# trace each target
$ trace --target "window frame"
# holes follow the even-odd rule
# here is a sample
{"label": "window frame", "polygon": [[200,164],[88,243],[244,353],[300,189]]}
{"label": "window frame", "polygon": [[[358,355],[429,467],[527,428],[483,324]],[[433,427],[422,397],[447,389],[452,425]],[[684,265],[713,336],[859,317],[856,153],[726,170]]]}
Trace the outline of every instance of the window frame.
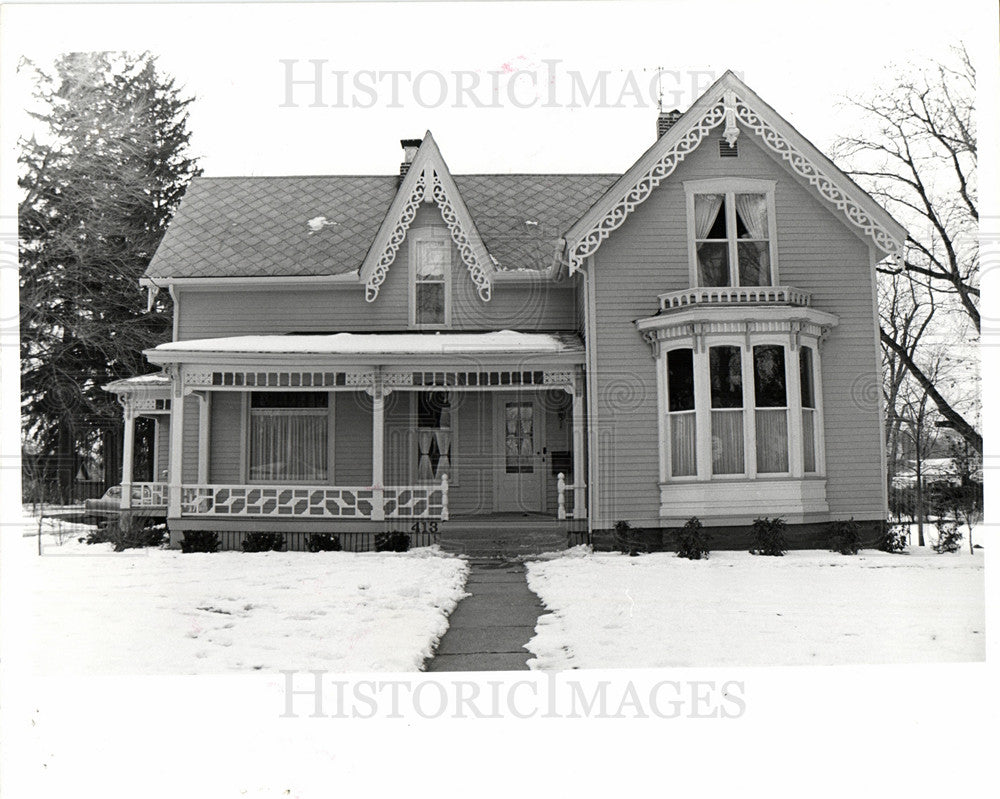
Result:
{"label": "window frame", "polygon": [[[699,434],[698,393],[698,353],[692,342],[681,342],[662,349],[662,362],[657,369],[662,382],[661,396],[660,429],[662,469],[672,482],[693,482],[698,480]],[[692,352],[692,389],[694,405],[690,410],[670,411],[670,385],[668,357],[672,351],[687,350]],[[673,437],[672,432],[672,422],[674,415],[693,414],[695,425],[695,473],[688,475],[673,475],[672,470],[673,455],[672,448]]]}
{"label": "window frame", "polygon": [[[810,477],[825,475],[825,438],[822,434],[824,422],[823,413],[822,389],[819,346],[814,342],[803,342],[798,349],[799,365],[797,372],[800,382],[801,380],[801,350],[806,349],[810,350],[811,384],[813,396],[813,446],[814,468],[810,471],[805,470],[803,453],[803,475]],[[799,407],[801,412],[806,409],[801,400],[801,382],[800,383]],[[803,447],[804,445],[804,431],[803,433]]]}
{"label": "window frame", "polygon": [[728,177],[683,182],[686,198],[689,265],[689,283],[692,288],[699,287],[695,218],[695,196],[703,194],[721,194],[725,196],[725,208],[727,216],[727,233],[730,288],[742,287],[739,278],[738,243],[736,236],[736,214],[734,194],[765,194],[768,217],[768,248],[770,263],[770,281],[764,285],[775,286],[780,285],[779,276],[775,198],[776,180]]}
{"label": "window frame", "polygon": [[[438,330],[450,328],[452,323],[452,289],[454,262],[454,247],[450,234],[445,230],[438,228],[411,228],[408,234],[408,300],[409,304],[408,321],[410,329],[425,330]],[[446,262],[443,283],[444,321],[440,323],[418,323],[417,318],[416,297],[418,281],[417,276],[417,269],[420,245],[427,242],[444,243],[449,256]]]}
{"label": "window frame", "polygon": [[296,480],[284,478],[276,480],[255,479],[251,482],[250,478],[251,460],[252,427],[255,410],[252,406],[252,393],[280,393],[289,389],[284,388],[270,390],[264,389],[248,392],[242,392],[241,408],[242,412],[241,437],[242,442],[240,471],[243,485],[289,486],[318,486],[335,485],[336,464],[335,457],[336,418],[335,413],[336,391],[303,392],[327,395],[327,407],[305,408],[267,408],[267,415],[299,415],[322,416],[326,417],[326,468],[327,474],[325,480]]}

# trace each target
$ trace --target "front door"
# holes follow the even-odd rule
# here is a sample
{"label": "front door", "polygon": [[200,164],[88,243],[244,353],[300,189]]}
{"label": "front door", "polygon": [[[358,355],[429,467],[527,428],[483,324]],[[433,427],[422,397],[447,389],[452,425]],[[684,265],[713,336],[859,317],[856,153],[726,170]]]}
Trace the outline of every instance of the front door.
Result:
{"label": "front door", "polygon": [[544,417],[538,398],[529,393],[513,394],[497,394],[495,404],[496,448],[497,456],[494,467],[497,490],[496,494],[497,510],[501,512],[539,512],[543,510],[545,456],[542,442]]}

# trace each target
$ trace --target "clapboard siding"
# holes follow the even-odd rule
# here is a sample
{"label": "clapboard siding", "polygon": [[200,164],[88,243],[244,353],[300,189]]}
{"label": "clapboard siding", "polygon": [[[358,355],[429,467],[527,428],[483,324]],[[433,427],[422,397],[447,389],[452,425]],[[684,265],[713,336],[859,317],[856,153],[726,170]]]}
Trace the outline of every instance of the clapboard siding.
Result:
{"label": "clapboard siding", "polygon": [[208,480],[213,483],[230,484],[243,482],[240,472],[242,443],[242,392],[216,392],[212,394],[209,431],[210,439],[209,466]]}
{"label": "clapboard siding", "polygon": [[169,466],[170,424],[170,418],[166,415],[162,415],[157,418],[156,430],[157,442],[157,456],[156,471],[153,477],[154,481],[166,480],[168,476]]}
{"label": "clapboard siding", "polygon": [[[179,289],[180,300],[177,304],[177,340],[258,334],[283,334],[295,332],[357,332],[407,329],[409,320],[409,248],[404,240],[374,303],[366,302],[362,285],[340,288],[312,288],[238,287],[228,290]],[[460,330],[514,329],[519,330],[574,330],[578,324],[574,282],[534,281],[528,283],[495,283],[490,302],[482,302],[456,248],[453,244],[452,286],[452,328]],[[446,230],[436,209],[425,205],[418,213],[411,228],[439,227]]]}
{"label": "clapboard siding", "polygon": [[372,482],[372,398],[364,392],[336,392],[334,402],[334,484],[345,486],[370,486]]}
{"label": "clapboard siding", "polygon": [[823,392],[828,479],[827,497],[832,514],[874,519],[883,513],[876,343],[872,303],[872,281],[868,246],[825,203],[757,145],[751,132],[744,130],[739,139],[739,159],[719,159],[714,136],[680,165],[671,177],[608,239],[592,260],[595,278],[598,433],[600,508],[594,527],[608,526],[618,519],[655,524],[659,508],[657,406],[654,364],[650,351],[634,328],[633,320],[655,314],[659,294],[689,287],[686,203],[682,181],[718,177],[750,177],[777,180],[776,203],[779,281],[813,293],[813,307],[836,314],[841,322],[822,348]]}
{"label": "clapboard siding", "polygon": [[493,395],[469,392],[455,395],[457,418],[457,444],[454,448],[454,484],[450,490],[450,513],[455,514],[489,513],[493,507],[494,442]]}

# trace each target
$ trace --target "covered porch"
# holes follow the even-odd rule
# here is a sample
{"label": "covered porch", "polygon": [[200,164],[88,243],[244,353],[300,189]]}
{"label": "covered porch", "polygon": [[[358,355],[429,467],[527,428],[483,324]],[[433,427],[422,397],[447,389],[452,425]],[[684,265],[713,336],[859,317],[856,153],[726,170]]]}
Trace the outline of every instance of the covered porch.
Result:
{"label": "covered porch", "polygon": [[[407,529],[429,533],[492,517],[532,524],[586,519],[583,347],[575,335],[504,332],[485,333],[348,334],[228,338],[168,343],[146,353],[151,362],[163,366],[171,406],[168,479],[123,490],[123,502],[134,508],[165,497],[172,536],[186,529],[315,531]],[[129,474],[130,446],[126,440],[123,473]]]}

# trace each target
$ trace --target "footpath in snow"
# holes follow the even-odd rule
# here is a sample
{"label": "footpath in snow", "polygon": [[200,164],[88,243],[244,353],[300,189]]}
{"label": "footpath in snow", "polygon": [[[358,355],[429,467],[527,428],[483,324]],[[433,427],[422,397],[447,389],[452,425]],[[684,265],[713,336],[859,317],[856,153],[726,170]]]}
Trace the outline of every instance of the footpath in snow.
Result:
{"label": "footpath in snow", "polygon": [[742,666],[863,664],[980,661],[985,658],[984,578],[982,550],[940,555],[913,547],[905,555],[865,551],[855,557],[817,551],[792,551],[782,557],[753,556],[742,552],[713,552],[708,560],[688,561],[668,552],[634,557],[616,554],[590,554],[581,548],[566,556],[528,564],[528,582],[550,612],[539,619],[537,634],[526,647],[536,656],[528,665],[540,669],[738,665]]}

